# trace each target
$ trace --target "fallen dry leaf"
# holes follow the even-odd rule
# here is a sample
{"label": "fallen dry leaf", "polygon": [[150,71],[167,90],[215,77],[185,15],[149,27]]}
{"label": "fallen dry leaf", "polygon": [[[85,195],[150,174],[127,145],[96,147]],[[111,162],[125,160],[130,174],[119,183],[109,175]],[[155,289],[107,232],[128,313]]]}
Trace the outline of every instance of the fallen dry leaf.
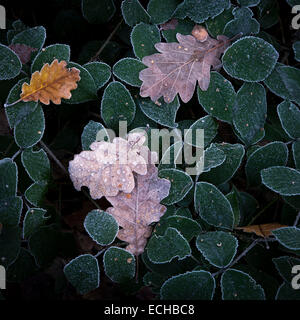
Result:
{"label": "fallen dry leaf", "polygon": [[30,84],[24,83],[22,87],[22,92],[20,97],[22,101],[39,101],[47,105],[52,101],[55,104],[61,104],[61,98],[70,99],[72,95],[70,91],[77,88],[77,83],[80,79],[79,72],[81,71],[74,67],[72,68],[66,68],[68,62],[64,61],[59,62],[56,58],[50,65],[48,63],[43,66],[40,72],[38,71],[34,72],[31,77]]}
{"label": "fallen dry leaf", "polygon": [[174,30],[178,24],[178,20],[175,18],[172,19],[160,25],[160,29],[163,30]]}
{"label": "fallen dry leaf", "polygon": [[33,52],[38,50],[35,48],[30,47],[24,44],[12,44],[8,46],[10,47],[9,48],[15,52],[18,56],[22,64],[25,64],[30,61],[32,51]]}
{"label": "fallen dry leaf", "polygon": [[286,225],[284,225],[277,223],[269,223],[265,224],[252,225],[248,226],[240,227],[235,228],[238,229],[248,233],[254,233],[258,236],[266,238],[272,235],[272,231],[273,231],[279,228],[286,227]]}
{"label": "fallen dry leaf", "polygon": [[184,35],[177,33],[176,37],[179,43],[159,43],[155,44],[155,48],[160,52],[143,58],[142,62],[148,67],[140,72],[139,77],[143,82],[139,92],[142,97],[149,97],[155,102],[163,95],[165,103],[170,103],[175,97],[178,92],[183,102],[187,102],[192,98],[195,88],[197,80],[200,87],[204,92],[208,89],[210,78],[210,69],[212,65],[213,69],[221,64],[220,56],[229,45],[230,41],[226,36],[220,35],[215,39],[211,38],[208,34],[205,29],[196,25],[192,32],[192,35]]}
{"label": "fallen dry leaf", "polygon": [[[75,188],[79,191],[82,186],[86,186],[90,189],[90,194],[93,199],[99,199],[103,196],[116,196],[120,190],[129,194],[133,189],[135,185],[133,171],[144,176],[147,172],[147,159],[149,148],[143,145],[145,141],[145,136],[141,133],[131,133],[126,140],[119,137],[115,138],[112,143],[103,141],[92,143],[90,147],[91,151],[84,151],[74,157],[74,160],[70,161],[69,166],[70,177],[73,182]],[[151,151],[152,163],[157,160],[157,154]]]}
{"label": "fallen dry leaf", "polygon": [[[135,255],[141,254],[144,250],[148,237],[150,237],[152,230],[151,223],[158,222],[160,218],[166,211],[166,207],[159,202],[164,198],[168,196],[170,188],[170,180],[158,178],[158,170],[154,164],[148,164],[147,173],[146,175],[135,175],[135,187],[130,194],[128,194],[121,192],[115,197],[106,197],[107,199],[113,206],[105,210],[114,217],[121,228],[117,236],[119,239],[128,243],[126,250]],[[150,151],[148,151],[149,155],[150,157]]]}

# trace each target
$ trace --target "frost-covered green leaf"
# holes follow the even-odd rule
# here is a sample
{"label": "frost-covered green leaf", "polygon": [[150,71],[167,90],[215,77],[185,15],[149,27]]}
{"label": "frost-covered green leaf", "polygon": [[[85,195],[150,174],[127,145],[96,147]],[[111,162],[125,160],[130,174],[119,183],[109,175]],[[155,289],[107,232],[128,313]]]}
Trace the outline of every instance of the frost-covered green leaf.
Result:
{"label": "frost-covered green leaf", "polygon": [[90,62],[83,65],[83,67],[90,73],[95,83],[97,91],[98,90],[104,86],[109,80],[111,76],[111,70],[110,66],[105,63],[101,62]]}
{"label": "frost-covered green leaf", "polygon": [[164,126],[171,128],[175,128],[179,125],[175,121],[177,112],[180,106],[179,100],[177,95],[172,102],[168,104],[163,101],[163,99],[159,100],[160,105],[155,104],[150,98],[138,98],[138,103],[142,111],[147,117],[156,122]]}
{"label": "frost-covered green leaf", "polygon": [[176,168],[177,164],[180,164],[178,163],[182,162],[182,154],[183,146],[182,141],[178,141],[173,144],[166,150],[162,156],[161,160],[158,166],[159,171],[160,170],[165,169]]}
{"label": "frost-covered green leaf", "polygon": [[234,226],[238,226],[240,222],[241,219],[240,214],[240,207],[239,198],[239,194],[236,188],[233,185],[232,191],[226,195],[227,200],[230,202],[233,212],[234,216]]}
{"label": "frost-covered green leaf", "polygon": [[295,275],[291,272],[294,265],[300,265],[300,259],[290,256],[280,256],[282,257],[277,257],[272,259],[273,262],[277,270],[281,276],[286,282],[291,283],[292,279],[294,276]]}
{"label": "frost-covered green leaf", "polygon": [[300,170],[300,141],[297,141],[293,143],[292,146],[293,157],[296,169]]}
{"label": "frost-covered green leaf", "polygon": [[212,168],[209,172],[205,172],[201,174],[200,179],[214,184],[219,185],[226,182],[231,179],[238,169],[239,168],[245,153],[245,150],[242,144],[232,144],[224,143],[222,144],[214,144],[225,153],[226,157],[225,161],[219,166],[215,168]]}
{"label": "frost-covered green leaf", "polygon": [[16,144],[20,147],[25,148],[29,148],[37,144],[41,140],[44,133],[45,127],[45,119],[43,111],[40,105],[38,104],[34,111],[30,113],[20,122],[15,126],[14,131],[14,135]]}
{"label": "frost-covered green leaf", "polygon": [[135,274],[135,257],[129,252],[124,249],[116,247],[111,247],[107,249],[103,257],[103,261],[105,273],[112,281],[117,282],[125,282],[133,278]]}
{"label": "frost-covered green leaf", "polygon": [[243,7],[250,7],[257,6],[259,4],[260,0],[238,0],[238,3]]}
{"label": "frost-covered green leaf", "polygon": [[197,271],[187,272],[183,274],[180,274],[170,278],[165,282],[161,288],[160,295],[162,300],[212,300],[215,290],[215,281],[210,272],[200,270],[202,271]]}
{"label": "frost-covered green leaf", "polygon": [[269,28],[273,26],[279,22],[279,8],[278,3],[277,1],[269,0],[261,0],[259,4],[258,5],[258,20],[261,26],[261,28],[265,29]]}
{"label": "frost-covered green leaf", "polygon": [[177,257],[180,259],[183,259],[191,254],[191,249],[188,242],[178,230],[172,227],[168,227],[165,232],[163,236],[158,236],[154,233],[148,242],[146,249],[149,260],[153,263],[159,264],[169,262]]}
{"label": "frost-covered green leaf", "polygon": [[4,45],[0,44],[0,80],[5,80],[15,78],[20,72],[22,68],[22,64],[17,54],[8,47]]}
{"label": "frost-covered green leaf", "polygon": [[209,232],[202,234],[198,236],[196,241],[196,245],[198,249],[202,254],[209,262],[211,264],[219,268],[224,268],[228,266],[232,262],[235,255],[237,251],[238,243],[237,239],[232,235],[228,233],[221,231]]}
{"label": "frost-covered green leaf", "polygon": [[113,0],[100,0],[102,1],[94,0],[82,0],[81,7],[83,16],[89,23],[94,24],[103,24],[109,21],[113,16],[116,10],[116,8]]}
{"label": "frost-covered green leaf", "polygon": [[88,213],[85,219],[84,224],[85,229],[92,239],[102,246],[108,245],[112,243],[115,239],[118,232],[119,228],[118,224],[112,215],[104,211],[97,210],[93,210]]}
{"label": "frost-covered green leaf", "polygon": [[232,208],[230,203],[225,196],[221,193],[219,189],[212,184],[205,182],[198,182],[196,184],[194,196],[195,209],[202,219],[207,222],[207,223],[216,227],[220,227],[228,229],[232,229],[234,222],[234,217]]}
{"label": "frost-covered green leaf", "polygon": [[44,197],[48,189],[48,187],[46,183],[41,182],[35,182],[27,188],[25,192],[25,196],[28,201],[35,206],[39,207],[43,205],[43,203]]}
{"label": "frost-covered green leaf", "polygon": [[33,209],[28,209],[24,218],[23,225],[23,236],[26,240],[27,239],[33,234],[42,226],[44,226],[49,217],[46,216],[47,212],[46,210],[39,208],[31,208]]}
{"label": "frost-covered green leaf", "polygon": [[166,41],[169,42],[177,42],[176,34],[179,33],[183,35],[190,35],[195,25],[192,21],[188,19],[184,19],[184,20],[181,19],[176,21],[179,23],[176,25],[175,29],[162,30],[162,34]]}
{"label": "frost-covered green leaf", "polygon": [[273,234],[281,245],[291,250],[299,250],[300,248],[300,229],[296,227],[283,227],[272,231]]}
{"label": "frost-covered green leaf", "polygon": [[263,288],[258,284],[255,281],[251,276],[244,272],[234,269],[227,269],[223,274],[221,278],[221,282],[222,298],[224,300],[265,300],[265,294]]}
{"label": "frost-covered green leaf", "polygon": [[1,224],[10,226],[14,226],[19,224],[23,206],[23,201],[21,197],[19,196],[11,196],[9,197],[4,199],[0,199],[0,218]]}
{"label": "frost-covered green leaf", "polygon": [[261,183],[260,171],[269,167],[276,166],[285,166],[287,162],[288,156],[288,148],[284,143],[275,141],[268,144],[259,148],[255,151],[249,156],[245,167],[245,171],[247,176],[248,183],[251,185],[256,186]]}
{"label": "frost-covered green leaf", "polygon": [[103,95],[101,103],[101,114],[102,118],[106,125],[110,128],[119,128],[119,121],[127,121],[127,125],[130,125],[134,118],[136,109],[136,106],[132,97],[130,93],[124,85],[120,82],[114,81],[109,84],[106,88]]}
{"label": "frost-covered green leaf", "polygon": [[163,0],[165,1],[157,0],[150,0],[148,4],[147,9],[148,12],[151,17],[151,22],[154,24],[160,24],[164,23],[170,19],[175,11],[177,7],[182,1],[180,0]]}
{"label": "frost-covered green leaf", "polygon": [[261,134],[260,130],[263,130],[267,112],[267,108],[266,93],[264,88],[261,84],[255,83],[246,83],[238,90],[233,110],[233,122],[236,129],[239,133],[246,146],[256,142],[257,136]]}
{"label": "frost-covered green leaf", "polygon": [[[188,130],[186,130],[185,135],[185,143],[199,148],[208,146],[213,139],[214,139],[217,134],[218,127],[218,123],[217,122],[212,116],[208,115],[199,119],[192,124]],[[197,129],[203,130],[204,138],[204,146],[202,143],[202,139],[199,140],[201,141],[197,141]]]}
{"label": "frost-covered green leaf", "polygon": [[295,57],[295,61],[296,59],[299,63],[300,61],[300,41],[297,41],[293,43],[293,49]]}
{"label": "frost-covered green leaf", "polygon": [[144,57],[152,54],[157,53],[157,52],[154,46],[157,43],[161,41],[159,29],[154,25],[146,24],[142,22],[135,26],[132,31],[131,36],[131,41],[135,55],[140,59]]}
{"label": "frost-covered green leaf", "polygon": [[18,226],[7,226],[2,228],[2,230],[0,234],[0,259],[1,263],[5,268],[12,264],[16,259],[18,255],[20,250],[21,242],[20,236],[21,232]]}
{"label": "frost-covered green leaf", "polygon": [[34,151],[31,149],[27,149],[22,152],[21,158],[22,162],[22,163],[26,171],[30,177],[34,182],[47,182],[50,178],[50,164],[49,160],[45,151],[41,149],[38,151]]}
{"label": "frost-covered green leaf", "polygon": [[275,300],[290,300],[295,302],[296,300],[300,300],[300,290],[296,290],[293,288],[292,287],[290,283],[282,283],[278,289],[277,293],[276,294]]}
{"label": "frost-covered green leaf", "polygon": [[266,186],[273,191],[282,195],[290,196],[293,195],[300,195],[300,172],[292,168],[281,166],[273,166],[262,170],[261,173],[262,183]]}
{"label": "frost-covered green leaf", "polygon": [[97,90],[95,82],[93,78],[89,72],[85,68],[78,64],[73,62],[69,62],[71,63],[68,63],[67,67],[70,68],[74,67],[80,70],[80,76],[81,80],[77,83],[78,87],[74,90],[72,90],[72,97],[69,99],[63,99],[64,103],[71,104],[76,104],[85,102],[98,99],[97,98]]}
{"label": "frost-covered green leaf", "polygon": [[141,22],[149,23],[150,21],[150,17],[149,15],[138,0],[124,0],[121,5],[122,14],[125,22],[130,26],[132,27]]}
{"label": "frost-covered green leaf", "polygon": [[194,220],[190,218],[183,216],[177,215],[173,215],[169,217],[160,221],[157,225],[154,231],[155,234],[161,236],[163,235],[168,227],[171,227],[177,229],[181,234],[188,242],[195,236],[199,234],[199,233],[202,229],[200,225]]}
{"label": "frost-covered green leaf", "polygon": [[235,100],[235,91],[230,81],[224,78],[220,73],[216,72],[211,72],[211,77],[209,87],[207,91],[202,91],[198,86],[197,90],[198,100],[201,105],[207,113],[215,117],[220,120],[230,123],[232,122],[232,112]]}
{"label": "frost-covered green leaf", "polygon": [[278,71],[287,91],[288,91],[290,100],[294,101],[299,104],[300,102],[300,69],[288,66],[278,66]]}
{"label": "frost-covered green leaf", "polygon": [[106,130],[104,126],[101,123],[90,120],[86,126],[84,128],[81,137],[82,150],[90,150],[89,148],[91,144],[97,140],[97,135],[101,130],[105,130],[103,133],[105,136],[103,136],[103,140],[104,139],[106,135],[107,140],[109,140],[108,134]]}
{"label": "frost-covered green leaf", "polygon": [[215,145],[217,144],[211,144],[209,148],[207,148],[204,152],[204,163],[203,172],[207,172],[211,170],[213,168],[217,167],[223,163],[225,161],[226,157],[225,153],[219,148]]}
{"label": "frost-covered green leaf", "polygon": [[244,35],[256,34],[258,33],[260,29],[260,25],[257,20],[253,18],[253,13],[250,8],[244,7],[240,7],[242,8],[234,8],[232,12],[234,19],[228,22],[226,25],[222,34],[226,35],[228,37],[232,37],[236,35],[237,33],[241,33]]}
{"label": "frost-covered green leaf", "polygon": [[14,36],[11,42],[11,44],[24,44],[30,47],[39,49],[43,47],[46,37],[46,31],[44,27],[40,26],[36,27],[32,28],[26,29],[23,31]]}
{"label": "frost-covered green leaf", "polygon": [[189,175],[182,171],[177,169],[171,169],[163,169],[159,171],[159,177],[167,179],[171,182],[171,186],[169,194],[165,199],[163,199],[161,203],[165,204],[166,205],[170,205],[178,202],[183,199],[193,186],[193,184],[194,184],[192,179]]}
{"label": "frost-covered green leaf", "polygon": [[142,62],[136,59],[130,58],[126,58],[119,60],[113,67],[113,71],[114,75],[120,79],[122,81],[132,86],[140,87],[142,83],[142,82],[139,78],[139,74],[141,70],[145,69],[146,67]]}
{"label": "frost-covered green leaf", "polygon": [[218,35],[223,34],[223,31],[226,24],[233,19],[232,10],[232,9],[230,6],[229,9],[224,10],[222,13],[213,18],[207,20],[206,23],[206,27],[208,31],[212,37],[216,38]]}
{"label": "frost-covered green leaf", "polygon": [[288,101],[284,101],[278,105],[277,110],[278,115],[283,129],[291,138],[295,139],[300,137],[300,111],[298,107],[294,104]]}
{"label": "frost-covered green leaf", "polygon": [[59,62],[63,60],[67,62],[69,62],[70,58],[70,48],[68,45],[64,44],[54,44],[42,49],[36,56],[31,66],[31,72],[39,71],[42,69],[43,65],[47,63],[50,65],[53,61],[53,60],[57,59]]}
{"label": "frost-covered green leaf", "polygon": [[250,82],[256,82],[264,80],[273,70],[278,59],[279,55],[273,46],[264,40],[263,39],[251,36],[247,36],[235,41],[225,52],[222,59],[224,68],[227,73],[234,78]]}
{"label": "frost-covered green leaf", "polygon": [[80,294],[85,294],[99,287],[100,283],[100,272],[98,263],[97,259],[93,256],[89,254],[86,254],[79,256],[69,262],[64,268],[64,273],[69,282],[73,285]]}
{"label": "frost-covered green leaf", "polygon": [[287,203],[292,207],[298,210],[300,209],[300,200],[299,196],[282,196],[283,200]]}

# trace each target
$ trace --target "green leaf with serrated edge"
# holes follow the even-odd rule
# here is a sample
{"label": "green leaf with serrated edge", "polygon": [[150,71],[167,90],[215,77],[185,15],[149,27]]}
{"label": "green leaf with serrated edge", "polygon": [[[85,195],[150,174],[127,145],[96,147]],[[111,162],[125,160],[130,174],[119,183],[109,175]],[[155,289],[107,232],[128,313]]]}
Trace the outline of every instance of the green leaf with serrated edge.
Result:
{"label": "green leaf with serrated edge", "polygon": [[293,139],[300,137],[300,125],[299,127],[300,119],[300,111],[298,107],[294,104],[288,101],[284,101],[278,105],[277,110],[281,125],[285,132]]}
{"label": "green leaf with serrated edge", "polygon": [[300,248],[300,229],[296,227],[283,227],[272,231],[273,234],[281,245],[291,250],[299,250]]}
{"label": "green leaf with serrated edge", "polygon": [[163,0],[165,1],[157,0],[150,0],[148,3],[147,10],[149,14],[151,17],[151,22],[154,24],[161,24],[166,22],[171,19],[172,16],[177,7],[181,2],[181,0]]}
{"label": "green leaf with serrated edge", "polygon": [[295,60],[299,62],[300,62],[300,41],[295,41],[297,42],[294,42],[292,47],[293,47],[294,54],[295,56]]}
{"label": "green leaf with serrated edge", "polygon": [[19,224],[21,216],[23,205],[23,201],[21,197],[17,196],[11,196],[9,197],[4,199],[0,199],[0,220],[2,225],[14,226]]}
{"label": "green leaf with serrated edge", "polygon": [[228,74],[234,78],[250,82],[256,82],[264,80],[271,73],[274,68],[278,58],[278,53],[272,45],[260,38],[248,36],[235,41],[225,52],[222,59],[224,69]]}
{"label": "green leaf with serrated edge", "polygon": [[213,18],[217,16],[222,13],[225,9],[228,9],[230,5],[230,1],[228,0],[209,1],[209,2],[205,0],[185,0],[184,3],[184,9],[186,10],[186,14],[196,23],[201,23],[208,19],[209,18]]}
{"label": "green leaf with serrated edge", "polygon": [[220,227],[228,229],[232,229],[234,222],[234,217],[232,208],[230,203],[222,193],[213,185],[209,183],[205,182],[198,182],[196,184],[194,196],[195,209],[202,219],[207,222],[207,223],[216,227]]}
{"label": "green leaf with serrated edge", "polygon": [[292,144],[293,159],[295,164],[296,169],[300,170],[300,141],[297,141]]}
{"label": "green leaf with serrated edge", "polygon": [[286,282],[291,283],[292,279],[294,276],[295,275],[291,272],[294,265],[300,265],[300,259],[294,257],[288,256],[280,256],[282,257],[277,257],[272,259],[273,262],[277,270],[281,276]]}
{"label": "green leaf with serrated edge", "polygon": [[17,189],[18,173],[17,165],[14,163],[12,159],[8,158],[5,158],[0,160],[0,200],[5,199],[16,196]]}
{"label": "green leaf with serrated edge", "polygon": [[133,278],[135,274],[135,257],[129,252],[124,249],[116,247],[111,247],[105,251],[103,258],[103,261],[105,273],[112,281],[122,283],[120,282],[125,282]]}
{"label": "green leaf with serrated edge", "polygon": [[115,239],[117,235],[119,228],[118,224],[112,215],[104,211],[97,210],[93,210],[89,212],[84,221],[84,225],[85,229],[91,238],[99,244],[103,246],[111,244]]}
{"label": "green leaf with serrated edge", "polygon": [[233,212],[234,218],[234,226],[238,226],[240,222],[241,217],[240,216],[240,209],[239,198],[237,189],[233,186],[232,191],[226,195],[227,200],[230,202]]}
{"label": "green leaf with serrated edge", "polygon": [[253,278],[246,273],[235,269],[228,269],[222,274],[221,281],[222,299],[225,300],[265,300],[265,294],[263,288],[258,284],[256,282]]}
{"label": "green leaf with serrated edge", "polygon": [[46,31],[44,27],[40,26],[36,27],[35,27],[27,29],[21,32],[14,36],[11,42],[11,44],[24,44],[30,47],[39,49],[43,47],[46,37]]}
{"label": "green leaf with serrated edge", "polygon": [[120,79],[122,81],[132,86],[139,87],[141,86],[142,82],[139,78],[139,74],[141,70],[145,69],[146,67],[142,62],[136,59],[130,58],[126,58],[119,60],[113,67],[113,71],[114,75]]}
{"label": "green leaf with serrated edge", "polygon": [[[5,106],[6,117],[11,128],[14,128],[18,123],[22,121],[32,112],[37,108],[38,104],[38,102],[30,101],[32,102],[25,102],[21,101],[11,106]],[[24,82],[25,82],[29,83],[30,79],[26,78],[19,80],[17,84],[14,85],[10,91],[7,99],[6,102],[7,105],[12,104],[18,100],[19,100],[21,92],[21,88]]]}
{"label": "green leaf with serrated edge", "polygon": [[105,139],[105,136],[108,142],[109,140],[108,134],[105,128],[101,123],[90,120],[86,126],[84,128],[81,137],[82,150],[90,150],[90,148],[89,148],[92,143],[96,141],[97,135],[101,130],[104,130],[102,135],[106,135],[102,137]]}
{"label": "green leaf with serrated edge", "polygon": [[238,242],[236,238],[230,234],[222,231],[215,231],[213,232],[208,232],[204,234],[198,236],[196,241],[196,245],[198,249],[202,254],[209,262],[211,264],[219,268],[223,268],[228,266],[232,261],[237,252]]}
{"label": "green leaf with serrated edge", "polygon": [[35,145],[41,140],[44,133],[45,127],[45,119],[43,111],[39,103],[35,110],[27,115],[24,119],[15,126],[14,131],[14,136],[16,144],[20,147],[25,148],[29,148]]}
{"label": "green leaf with serrated edge", "polygon": [[31,149],[27,149],[22,152],[21,159],[23,165],[27,173],[34,182],[45,182],[49,181],[50,177],[50,162],[46,153],[42,148],[38,151],[34,151]]}
{"label": "green leaf with serrated edge", "polygon": [[177,42],[176,34],[179,33],[183,35],[190,35],[195,25],[193,22],[188,19],[180,20],[182,19],[178,20],[178,24],[176,25],[175,29],[163,30],[162,31],[163,38],[168,42]]}
{"label": "green leaf with serrated edge", "polygon": [[287,162],[288,158],[288,149],[285,143],[275,141],[268,144],[259,148],[251,154],[248,158],[245,168],[248,183],[251,185],[256,186],[260,185],[261,183],[260,171],[269,167],[276,166],[285,166]]}
{"label": "green leaf with serrated edge", "polygon": [[260,1],[261,0],[238,0],[238,3],[243,7],[253,7],[258,5]]}
{"label": "green leaf with serrated edge", "polygon": [[209,87],[207,91],[202,91],[198,86],[197,90],[198,100],[200,104],[207,113],[220,120],[230,123],[232,122],[232,116],[235,99],[236,94],[231,82],[226,79],[220,74],[217,72],[211,72],[211,77]]}
{"label": "green leaf with serrated edge", "polygon": [[80,69],[80,78],[81,78],[79,82],[77,82],[78,86],[76,89],[71,91],[72,95],[70,99],[65,99],[61,100],[65,103],[70,104],[77,104],[90,101],[93,100],[97,100],[97,90],[95,82],[93,78],[89,72],[84,67],[79,65],[79,64],[73,62],[69,62],[67,66],[69,68],[76,67],[79,71]]}
{"label": "green leaf with serrated edge", "polygon": [[69,262],[64,268],[64,273],[69,282],[73,285],[80,294],[85,294],[99,287],[100,283],[100,272],[98,263],[97,259],[93,256],[89,254],[86,254],[79,256]]}
{"label": "green leaf with serrated edge", "polygon": [[231,6],[230,8],[225,10],[219,15],[214,18],[210,19],[209,18],[206,22],[205,21],[207,30],[212,37],[216,38],[218,35],[223,34],[223,31],[226,24],[233,19],[232,10]]}
{"label": "green leaf with serrated edge", "polygon": [[158,264],[170,262],[172,260],[177,257],[180,259],[183,259],[191,254],[191,249],[187,241],[176,228],[168,227],[165,232],[163,236],[158,236],[154,233],[148,242],[146,248],[148,257],[151,262]]}
{"label": "green leaf with serrated edge", "polygon": [[238,33],[242,33],[244,35],[257,34],[260,30],[260,25],[257,20],[253,18],[253,13],[250,8],[244,7],[240,7],[242,8],[234,8],[232,12],[233,16],[234,14],[234,19],[228,22],[224,28],[223,34],[230,38],[234,36]]}
{"label": "green leaf with serrated edge", "polygon": [[159,177],[167,179],[171,182],[171,186],[170,191],[168,197],[167,197],[161,201],[162,204],[169,205],[176,203],[183,199],[193,186],[193,181],[191,177],[183,171],[170,168],[172,169],[164,169],[159,171]]}
{"label": "green leaf with serrated edge", "polygon": [[212,300],[215,290],[215,281],[210,272],[200,270],[202,271],[198,271],[186,272],[187,273],[177,275],[168,279],[162,286],[160,291],[160,295],[162,300]]}
{"label": "green leaf with serrated edge", "polygon": [[162,157],[158,166],[158,171],[165,169],[176,168],[176,165],[181,163],[182,161],[182,151],[183,145],[181,141],[178,141],[173,144],[163,153]]}
{"label": "green leaf with serrated edge", "polygon": [[174,228],[181,233],[182,237],[183,236],[189,243],[193,237],[199,234],[199,233],[202,229],[200,225],[194,220],[186,217],[177,215],[173,215],[162,221],[158,223],[156,227],[155,226],[154,234],[160,236],[164,235],[166,229],[170,227]]}
{"label": "green leaf with serrated edge", "polygon": [[279,287],[275,297],[275,300],[289,300],[293,301],[300,300],[300,291],[293,288],[292,287],[290,283],[285,283],[284,281]]}
{"label": "green leaf with serrated edge", "polygon": [[[207,172],[211,170],[213,168],[217,167],[223,163],[225,162],[226,156],[224,152],[214,144],[211,144],[204,152],[204,163],[203,172]],[[201,162],[201,157],[200,160]]]}
{"label": "green leaf with serrated edge", "polygon": [[8,268],[7,273],[7,281],[10,282],[16,283],[20,283],[32,276],[38,271],[38,269],[35,263],[35,261],[33,257],[28,250],[22,247],[21,246],[19,254],[17,258],[12,265]]}
{"label": "green leaf with serrated edge", "polygon": [[260,31],[256,36],[263,39],[268,42],[278,51],[280,51],[281,46],[280,45],[278,41],[275,37],[264,31]]}
{"label": "green leaf with serrated edge", "polygon": [[69,63],[70,57],[70,48],[68,45],[62,44],[54,44],[42,49],[37,55],[33,61],[31,67],[31,73],[41,70],[44,64],[48,63],[50,65],[56,58],[59,62],[63,60]]}
{"label": "green leaf with serrated edge", "polygon": [[83,67],[90,73],[95,83],[97,91],[98,90],[104,86],[109,80],[111,76],[111,70],[110,66],[105,63],[101,62],[90,62],[83,65]]}
{"label": "green leaf with serrated edge", "polygon": [[290,196],[293,195],[300,195],[300,172],[292,168],[281,166],[273,166],[262,170],[261,173],[262,183],[267,187],[273,191],[282,195]]}
{"label": "green leaf with serrated edge", "polygon": [[8,47],[4,45],[0,44],[0,80],[6,80],[14,78],[20,73],[22,68],[22,64],[17,54]]}
{"label": "green leaf with serrated edge", "polygon": [[170,103],[165,103],[162,98],[158,100],[159,105],[155,104],[150,98],[138,98],[137,101],[142,111],[147,117],[156,122],[164,126],[171,128],[175,128],[179,125],[175,121],[177,112],[180,106],[179,100],[177,95],[174,100]]}
{"label": "green leaf with serrated edge", "polygon": [[1,265],[2,265],[6,268],[10,265],[17,259],[20,249],[21,242],[20,235],[21,232],[19,227],[17,226],[3,226],[0,235],[0,257]]}
{"label": "green leaf with serrated edge", "polygon": [[287,66],[278,66],[278,71],[286,89],[288,90],[290,98],[290,100],[294,101],[299,104],[300,102],[300,71],[299,69]]}
{"label": "green leaf with serrated edge", "polygon": [[[188,130],[186,130],[185,135],[185,143],[186,143],[193,146],[201,148],[208,146],[208,145],[215,137],[217,135],[218,125],[217,121],[212,117],[209,115],[199,119],[192,124]],[[203,129],[204,139],[204,146],[202,143],[202,139],[199,140],[201,141],[197,141],[197,129]]]}
{"label": "green leaf with serrated edge", "polygon": [[157,52],[154,46],[156,43],[160,42],[161,39],[159,29],[156,27],[158,26],[146,24],[142,22],[135,26],[132,31],[131,36],[131,41],[135,55],[140,59],[144,57],[152,54],[157,53]]}
{"label": "green leaf with serrated edge", "polygon": [[100,0],[102,1],[94,0],[82,0],[81,5],[82,13],[84,17],[89,23],[94,24],[103,24],[108,22],[113,16],[116,10],[115,4],[114,4],[113,0]]}
{"label": "green leaf with serrated edge", "polygon": [[25,197],[29,202],[35,206],[39,207],[42,206],[44,198],[45,195],[48,189],[48,188],[47,184],[43,183],[39,183],[38,182],[34,183],[27,188],[25,192]]}
{"label": "green leaf with serrated edge", "polygon": [[128,25],[132,27],[141,22],[149,23],[151,18],[144,8],[143,7],[138,0],[124,0],[121,5],[122,17],[123,15],[124,20]]}
{"label": "green leaf with serrated edge", "polygon": [[44,226],[49,217],[46,216],[47,212],[47,211],[41,208],[30,208],[32,209],[28,209],[24,218],[23,225],[23,236],[26,240],[27,239],[33,234],[42,226]]}
{"label": "green leaf with serrated edge", "polygon": [[106,88],[103,95],[101,103],[101,116],[107,127],[112,128],[119,128],[119,121],[127,121],[127,126],[130,125],[134,118],[135,114],[136,106],[132,97],[130,93],[124,85],[120,82],[114,81],[109,84]]}
{"label": "green leaf with serrated edge", "polygon": [[232,144],[225,143],[221,144],[214,144],[225,153],[226,157],[225,161],[219,166],[215,168],[212,168],[209,172],[205,172],[201,174],[200,179],[209,182],[219,185],[226,182],[233,177],[236,172],[240,166],[245,153],[244,147],[240,144]]}

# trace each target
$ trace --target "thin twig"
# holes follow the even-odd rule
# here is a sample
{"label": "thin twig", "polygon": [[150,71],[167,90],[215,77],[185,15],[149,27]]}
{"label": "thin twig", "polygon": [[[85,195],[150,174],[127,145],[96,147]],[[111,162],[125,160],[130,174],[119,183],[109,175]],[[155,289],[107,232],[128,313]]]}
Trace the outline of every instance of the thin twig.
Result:
{"label": "thin twig", "polygon": [[297,226],[300,218],[300,210],[297,215],[294,223],[293,226]]}
{"label": "thin twig", "polygon": [[252,225],[255,220],[263,213],[272,205],[279,199],[277,198],[274,199],[269,203],[260,211],[254,216],[248,224],[248,225]]}
{"label": "thin twig", "polygon": [[14,160],[22,151],[21,147],[12,157],[11,159]]}

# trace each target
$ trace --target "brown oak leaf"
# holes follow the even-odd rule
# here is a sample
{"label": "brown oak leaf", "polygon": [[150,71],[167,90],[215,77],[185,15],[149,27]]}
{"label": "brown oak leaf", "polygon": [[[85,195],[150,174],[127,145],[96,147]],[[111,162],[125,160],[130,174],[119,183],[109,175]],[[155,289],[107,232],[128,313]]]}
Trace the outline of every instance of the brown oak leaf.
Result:
{"label": "brown oak leaf", "polygon": [[126,250],[137,256],[142,253],[152,232],[151,223],[159,221],[161,216],[165,213],[166,207],[159,203],[162,199],[168,196],[170,188],[170,181],[166,179],[162,179],[158,177],[158,170],[154,164],[148,164],[147,175],[135,175],[135,187],[129,195],[121,192],[115,197],[106,197],[107,199],[113,206],[105,210],[114,217],[122,229],[120,229],[117,236],[119,239],[128,243]]}
{"label": "brown oak leaf", "polygon": [[55,104],[61,104],[61,98],[70,99],[72,95],[70,91],[77,88],[77,83],[80,79],[79,72],[81,71],[74,67],[72,68],[67,68],[67,62],[63,61],[59,62],[56,58],[50,65],[47,63],[42,67],[41,72],[37,71],[33,73],[29,84],[25,83],[22,86],[22,92],[20,97],[22,101],[38,101],[38,100],[47,105],[52,101]]}
{"label": "brown oak leaf", "polygon": [[170,103],[175,97],[178,92],[183,102],[187,102],[192,98],[195,88],[197,80],[200,87],[204,92],[208,89],[210,78],[210,71],[211,65],[214,69],[221,64],[220,56],[229,45],[230,41],[225,35],[219,35],[216,40],[210,37],[204,28],[196,25],[193,30],[191,35],[184,35],[177,33],[176,37],[179,43],[159,43],[155,44],[155,48],[160,52],[143,58],[142,61],[148,68],[142,70],[138,76],[143,83],[140,89],[140,95],[143,97],[150,97],[152,101],[156,102],[162,95],[166,103]]}
{"label": "brown oak leaf", "polygon": [[241,230],[244,232],[250,233],[254,233],[258,236],[263,237],[268,237],[272,235],[272,231],[273,231],[279,228],[286,227],[286,225],[284,225],[277,223],[267,223],[267,224],[249,225],[251,226],[238,227],[235,229]]}
{"label": "brown oak leaf", "polygon": [[12,44],[8,46],[10,47],[9,48],[15,52],[18,56],[19,57],[22,64],[25,64],[30,61],[32,51],[33,52],[38,50],[35,48],[30,47],[24,44]]}
{"label": "brown oak leaf", "polygon": [[[84,151],[74,157],[74,160],[70,161],[69,166],[70,177],[73,182],[75,188],[79,191],[82,186],[86,186],[90,189],[90,194],[93,199],[98,199],[104,196],[116,196],[120,190],[128,194],[134,189],[134,180],[133,171],[144,176],[147,172],[147,163],[148,147],[143,145],[146,139],[143,133],[130,133],[126,140],[120,137],[114,138],[112,143],[103,141],[92,143],[90,147],[91,151]],[[152,162],[157,161],[157,154],[151,151]]]}

